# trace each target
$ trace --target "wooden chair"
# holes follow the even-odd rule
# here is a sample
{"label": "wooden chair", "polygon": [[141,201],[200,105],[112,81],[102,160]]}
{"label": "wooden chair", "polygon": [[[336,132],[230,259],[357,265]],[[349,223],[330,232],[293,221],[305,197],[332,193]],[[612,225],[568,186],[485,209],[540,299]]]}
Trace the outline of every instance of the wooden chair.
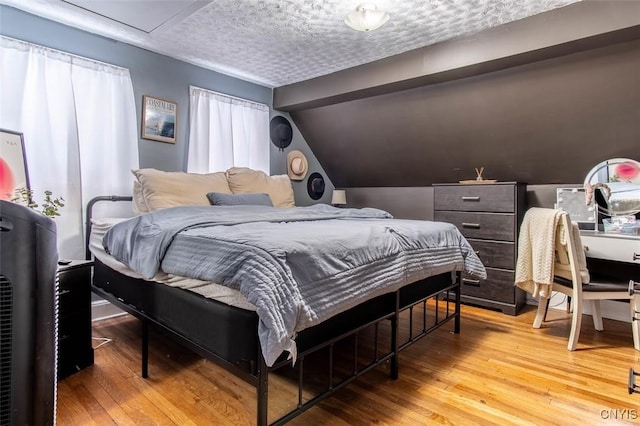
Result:
{"label": "wooden chair", "polygon": [[[600,300],[629,300],[631,315],[634,346],[636,350],[640,350],[640,325],[636,317],[640,310],[640,296],[634,295],[633,286],[633,281],[618,282],[601,280],[592,278],[589,283],[583,283],[582,277],[579,266],[578,257],[585,254],[577,252],[577,246],[570,219],[567,213],[560,216],[556,237],[554,267],[554,279],[551,288],[546,297],[540,299],[533,327],[539,329],[545,318],[552,290],[571,297],[572,315],[571,330],[567,347],[571,351],[575,350],[578,341],[582,321],[583,307],[586,302],[591,303],[593,320],[595,329],[599,331],[603,331],[603,324],[600,307]],[[564,231],[564,238],[560,237]]]}

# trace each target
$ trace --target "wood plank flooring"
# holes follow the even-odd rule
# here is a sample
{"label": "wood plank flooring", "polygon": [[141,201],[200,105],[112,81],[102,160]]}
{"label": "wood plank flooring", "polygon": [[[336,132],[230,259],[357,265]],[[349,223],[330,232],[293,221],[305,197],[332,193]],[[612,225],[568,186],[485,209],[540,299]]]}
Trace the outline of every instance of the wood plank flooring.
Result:
{"label": "wood plank flooring", "polygon": [[[534,307],[528,307],[517,317],[463,305],[461,335],[453,335],[448,324],[400,354],[400,379],[391,381],[384,366],[375,369],[292,421],[290,425],[407,425],[440,424],[463,425],[476,424],[533,425],[640,424],[640,394],[627,394],[627,379],[630,366],[640,371],[640,352],[634,351],[630,324],[605,319],[605,332],[595,332],[590,316],[585,316],[577,352],[566,351],[570,322],[569,314],[551,310],[542,329],[533,330]],[[95,349],[95,364],[61,381],[58,386],[57,422],[61,425],[249,425],[255,423],[255,389],[210,361],[204,360],[161,335],[150,331],[150,379],[140,378],[140,324],[134,317],[126,316],[93,323],[93,335],[114,340]],[[274,376],[270,380],[271,412],[290,405],[291,384],[285,377]]]}

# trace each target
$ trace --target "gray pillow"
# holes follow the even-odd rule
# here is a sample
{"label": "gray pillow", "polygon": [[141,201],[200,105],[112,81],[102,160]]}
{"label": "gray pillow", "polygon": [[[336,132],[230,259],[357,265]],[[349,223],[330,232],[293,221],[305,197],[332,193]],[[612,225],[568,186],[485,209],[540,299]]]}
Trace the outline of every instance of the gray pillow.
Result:
{"label": "gray pillow", "polygon": [[255,205],[274,206],[268,194],[259,193],[232,194],[213,192],[207,193],[207,197],[212,205],[222,206],[241,205]]}

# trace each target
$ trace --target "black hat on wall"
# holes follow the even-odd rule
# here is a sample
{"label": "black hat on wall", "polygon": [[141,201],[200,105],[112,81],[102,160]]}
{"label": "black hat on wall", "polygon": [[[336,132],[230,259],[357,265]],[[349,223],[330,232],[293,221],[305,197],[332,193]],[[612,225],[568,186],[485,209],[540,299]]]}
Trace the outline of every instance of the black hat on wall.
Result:
{"label": "black hat on wall", "polygon": [[323,196],[325,189],[325,184],[323,176],[320,173],[314,172],[309,177],[307,181],[307,190],[310,197],[314,200],[318,200]]}
{"label": "black hat on wall", "polygon": [[270,124],[270,137],[273,144],[281,150],[289,146],[292,140],[293,131],[290,123],[285,117],[281,116],[276,116],[271,119]]}

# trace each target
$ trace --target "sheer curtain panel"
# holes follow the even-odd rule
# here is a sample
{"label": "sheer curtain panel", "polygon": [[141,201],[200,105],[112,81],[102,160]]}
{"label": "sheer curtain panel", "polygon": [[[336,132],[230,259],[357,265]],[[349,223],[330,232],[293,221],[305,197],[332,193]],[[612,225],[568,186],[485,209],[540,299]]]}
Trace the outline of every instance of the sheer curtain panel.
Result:
{"label": "sheer curtain panel", "polygon": [[[36,201],[41,202],[45,190],[51,190],[55,196],[64,198],[66,204],[57,220],[59,256],[74,259],[84,259],[84,211],[86,204],[92,197],[100,195],[125,195],[131,193],[132,180],[130,170],[138,167],[138,150],[137,125],[133,87],[128,70],[6,37],[0,37],[0,89],[3,98],[0,107],[0,128],[23,132],[30,182]],[[131,210],[130,206],[102,207],[104,214],[122,214],[116,210]]]}
{"label": "sheer curtain panel", "polygon": [[266,105],[221,94],[192,86],[190,90],[190,119],[189,144],[187,168],[189,172],[204,173],[222,171],[234,166],[252,168],[270,174],[269,157],[269,109]]}

